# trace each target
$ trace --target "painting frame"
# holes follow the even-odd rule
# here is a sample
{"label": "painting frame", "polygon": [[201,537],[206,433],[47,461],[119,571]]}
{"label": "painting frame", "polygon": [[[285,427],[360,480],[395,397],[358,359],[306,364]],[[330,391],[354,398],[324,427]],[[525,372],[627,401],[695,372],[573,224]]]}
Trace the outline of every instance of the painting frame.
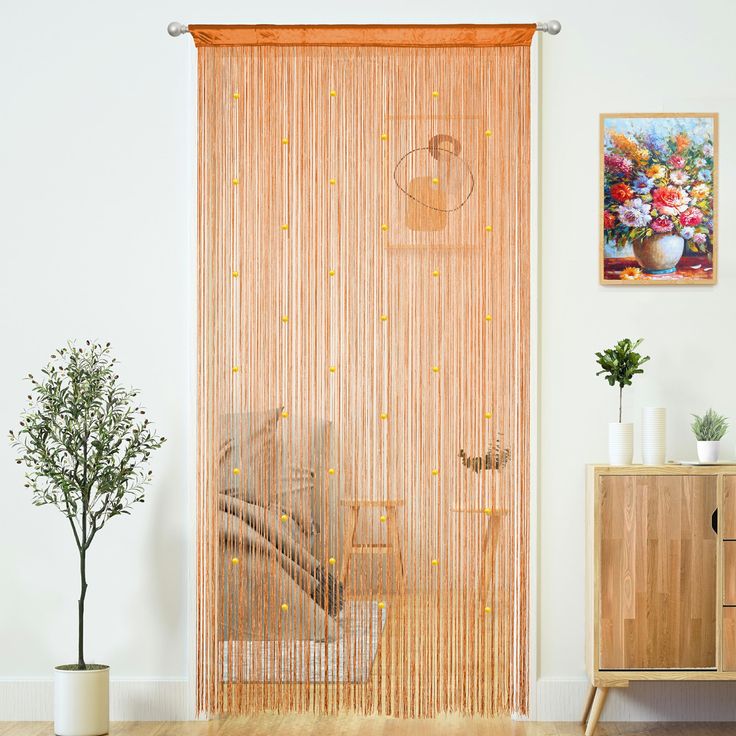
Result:
{"label": "painting frame", "polygon": [[[719,117],[718,112],[658,113],[600,113],[599,118],[599,174],[598,205],[599,209],[598,224],[599,237],[598,242],[599,284],[607,286],[613,285],[630,286],[654,286],[687,285],[710,286],[718,283],[718,189]],[[709,233],[707,239],[710,250],[706,269],[701,270],[695,278],[695,270],[684,273],[678,268],[671,274],[644,271],[630,278],[612,276],[612,269],[606,265],[614,260],[605,253],[611,242],[606,233],[606,145],[607,121],[627,120],[636,121],[642,119],[667,119],[676,120],[709,119],[711,123],[712,158],[709,202],[711,212]],[[641,267],[625,269],[632,272],[642,271]],[[693,265],[691,269],[699,269],[699,265]],[[710,277],[701,277],[707,271]]]}

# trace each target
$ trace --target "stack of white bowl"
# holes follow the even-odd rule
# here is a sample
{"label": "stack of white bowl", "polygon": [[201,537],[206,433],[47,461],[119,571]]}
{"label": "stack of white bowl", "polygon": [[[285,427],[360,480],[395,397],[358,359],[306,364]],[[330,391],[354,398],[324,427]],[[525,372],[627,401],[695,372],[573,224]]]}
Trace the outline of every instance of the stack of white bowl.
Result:
{"label": "stack of white bowl", "polygon": [[644,407],[642,411],[642,427],[641,431],[642,453],[642,462],[646,465],[663,465],[666,461],[666,408]]}

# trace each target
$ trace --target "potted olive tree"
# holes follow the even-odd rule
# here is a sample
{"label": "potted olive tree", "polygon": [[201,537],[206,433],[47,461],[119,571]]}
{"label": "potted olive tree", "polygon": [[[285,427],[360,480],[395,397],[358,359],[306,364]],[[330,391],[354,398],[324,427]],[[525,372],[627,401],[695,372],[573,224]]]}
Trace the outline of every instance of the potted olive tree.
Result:
{"label": "potted olive tree", "polygon": [[622,423],[622,403],[624,386],[631,386],[634,375],[643,373],[642,365],[650,360],[650,356],[643,356],[636,352],[636,348],[642,343],[642,338],[635,341],[626,338],[621,340],[611,348],[595,353],[598,365],[602,368],[595,375],[603,375],[610,386],[619,386],[619,396],[618,422],[609,423],[609,464],[614,465],[630,465],[633,460],[633,423]]}
{"label": "potted olive tree", "polygon": [[80,591],[78,605],[77,662],[55,667],[54,732],[60,736],[95,736],[108,733],[109,725],[109,669],[107,665],[86,663],[84,655],[84,620],[87,589],[86,565],[89,550],[100,531],[112,518],[129,514],[132,507],[144,501],[144,488],[152,475],[146,466],[152,452],[166,440],[155,433],[137,399],[137,391],[121,386],[109,343],[104,345],[88,342],[82,348],[70,343],[54,353],[38,379],[28,374],[32,388],[17,431],[9,434],[18,455],[17,463],[25,466],[26,488],[31,489],[33,505],[55,505],[70,525],[79,556]]}
{"label": "potted olive tree", "polygon": [[703,416],[693,415],[693,420],[691,427],[697,442],[697,452],[700,463],[706,464],[718,462],[721,440],[728,430],[728,421],[726,417],[718,414],[710,407]]}

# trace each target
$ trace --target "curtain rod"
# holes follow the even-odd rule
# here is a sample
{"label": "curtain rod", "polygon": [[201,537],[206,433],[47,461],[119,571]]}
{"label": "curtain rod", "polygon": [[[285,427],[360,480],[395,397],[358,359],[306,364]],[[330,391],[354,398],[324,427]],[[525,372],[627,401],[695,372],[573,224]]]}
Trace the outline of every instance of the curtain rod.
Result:
{"label": "curtain rod", "polygon": [[[556,35],[560,33],[561,29],[561,23],[557,20],[551,20],[546,22],[537,22],[536,29],[539,32],[549,33],[551,35]],[[173,37],[176,37],[189,32],[188,26],[179,22],[174,21],[168,24],[167,29],[168,34]]]}

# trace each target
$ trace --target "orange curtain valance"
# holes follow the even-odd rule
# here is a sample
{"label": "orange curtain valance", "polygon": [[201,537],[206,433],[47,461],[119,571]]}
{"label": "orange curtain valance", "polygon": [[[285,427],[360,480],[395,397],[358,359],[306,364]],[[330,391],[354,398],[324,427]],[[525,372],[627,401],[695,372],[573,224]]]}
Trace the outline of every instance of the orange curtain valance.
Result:
{"label": "orange curtain valance", "polygon": [[336,46],[391,47],[497,47],[530,46],[536,28],[536,24],[458,25],[227,25],[199,24],[188,27],[197,47],[210,46]]}

